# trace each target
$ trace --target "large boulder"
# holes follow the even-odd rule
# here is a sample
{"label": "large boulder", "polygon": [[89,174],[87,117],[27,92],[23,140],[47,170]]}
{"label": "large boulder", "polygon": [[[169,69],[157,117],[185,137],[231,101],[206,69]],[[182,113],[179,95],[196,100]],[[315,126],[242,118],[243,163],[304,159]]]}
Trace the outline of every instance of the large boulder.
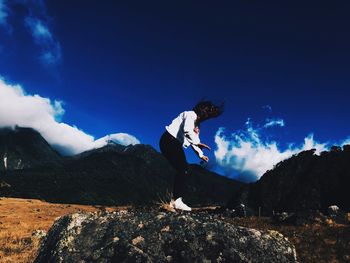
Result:
{"label": "large boulder", "polygon": [[49,232],[42,244],[35,262],[39,263],[56,262],[200,262],[275,262],[281,263],[286,262],[297,262],[295,248],[283,235],[275,231],[261,231],[237,226],[224,222],[219,215],[215,215],[204,213],[169,213],[149,210],[149,211],[134,210],[134,211],[79,213],[64,216],[57,220]]}

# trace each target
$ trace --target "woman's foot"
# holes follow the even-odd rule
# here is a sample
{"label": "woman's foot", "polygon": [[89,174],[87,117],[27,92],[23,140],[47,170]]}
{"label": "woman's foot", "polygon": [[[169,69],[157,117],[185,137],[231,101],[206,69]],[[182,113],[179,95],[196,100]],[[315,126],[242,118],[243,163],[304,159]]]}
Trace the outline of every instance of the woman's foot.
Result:
{"label": "woman's foot", "polygon": [[173,203],[173,207],[176,209],[186,211],[191,211],[191,208],[184,203],[183,204],[182,197],[180,197],[176,199]]}

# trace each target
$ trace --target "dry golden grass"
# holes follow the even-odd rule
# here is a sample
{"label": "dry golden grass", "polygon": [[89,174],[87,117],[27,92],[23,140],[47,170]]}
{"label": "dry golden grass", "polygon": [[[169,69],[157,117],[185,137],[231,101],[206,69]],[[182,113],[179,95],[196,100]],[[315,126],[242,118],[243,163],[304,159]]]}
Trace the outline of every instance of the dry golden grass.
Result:
{"label": "dry golden grass", "polygon": [[38,230],[42,230],[47,231],[51,227],[55,220],[57,218],[66,214],[82,211],[89,211],[106,210],[113,211],[128,208],[126,207],[107,207],[109,208],[94,206],[75,205],[63,204],[52,204],[38,200],[28,199],[4,198],[0,198],[0,262],[3,263],[11,262],[22,263],[26,263],[33,262],[36,256],[37,251],[39,247],[39,238],[32,235],[33,231]]}
{"label": "dry golden grass", "polygon": [[[129,207],[105,207],[48,203],[37,200],[28,199],[0,198],[0,263],[12,262],[19,263],[26,263],[33,262],[39,247],[39,238],[32,235],[33,231],[38,230],[48,231],[57,218],[66,214],[82,211],[91,211],[104,210],[113,211],[131,208]],[[227,218],[224,220],[235,225],[239,225],[259,229],[271,229],[279,231],[287,237],[295,245],[300,262],[335,263],[350,262],[350,224],[337,224],[334,222],[329,222],[325,225],[320,225],[316,224],[302,227],[294,226],[275,225],[271,223],[271,219],[266,218],[246,217],[248,218]],[[159,207],[169,211],[169,202],[170,198],[166,198],[158,203]],[[213,210],[217,207],[202,207],[200,208],[193,208],[193,211]]]}

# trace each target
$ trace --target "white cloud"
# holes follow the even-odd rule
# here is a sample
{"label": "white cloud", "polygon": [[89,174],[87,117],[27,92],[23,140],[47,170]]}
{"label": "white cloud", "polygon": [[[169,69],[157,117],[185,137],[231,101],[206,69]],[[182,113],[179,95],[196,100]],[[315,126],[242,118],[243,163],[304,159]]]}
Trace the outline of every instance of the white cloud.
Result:
{"label": "white cloud", "polygon": [[7,19],[8,15],[7,8],[5,4],[5,1],[4,0],[0,0],[0,25],[5,26],[7,25]]}
{"label": "white cloud", "polygon": [[53,101],[47,98],[44,98],[39,95],[32,95],[26,94],[22,87],[18,85],[10,85],[0,78],[0,127],[13,127],[16,125],[26,127],[32,127],[41,133],[44,138],[60,152],[68,155],[77,154],[90,149],[101,147],[107,144],[108,140],[112,140],[123,145],[135,144],[140,143],[134,136],[123,133],[112,134],[97,140],[92,136],[86,133],[75,126],[72,126],[59,121],[65,112],[63,108],[63,103],[57,100]]}
{"label": "white cloud", "polygon": [[236,132],[227,137],[224,128],[219,128],[215,136],[215,141],[217,149],[214,153],[216,160],[218,166],[226,172],[228,176],[239,178],[240,180],[247,181],[256,181],[268,170],[272,169],[275,165],[281,161],[291,157],[293,155],[305,150],[316,149],[316,154],[328,149],[327,147],[327,143],[319,143],[315,141],[312,134],[306,137],[303,144],[297,147],[290,145],[284,150],[279,149],[279,146],[277,142],[264,140],[262,136],[263,128],[253,128],[251,121],[249,119],[246,123],[247,127],[246,130]]}
{"label": "white cloud", "polygon": [[266,128],[276,126],[284,127],[285,125],[284,120],[282,119],[267,119],[266,121],[267,123],[263,126]]}

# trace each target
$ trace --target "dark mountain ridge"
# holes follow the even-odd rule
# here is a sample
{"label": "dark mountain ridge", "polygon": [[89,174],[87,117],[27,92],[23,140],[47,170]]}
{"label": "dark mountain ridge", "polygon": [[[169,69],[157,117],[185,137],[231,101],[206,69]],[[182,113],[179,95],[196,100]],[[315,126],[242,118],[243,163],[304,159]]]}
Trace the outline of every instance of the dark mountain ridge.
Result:
{"label": "dark mountain ridge", "polygon": [[[112,205],[117,204],[142,204],[169,199],[172,187],[172,183],[175,172],[164,157],[151,146],[142,144],[125,146],[110,142],[106,146],[88,151],[72,157],[63,157],[52,148],[36,130],[17,127],[13,129],[7,128],[0,130],[0,151],[1,177],[0,191],[1,195],[28,198],[37,198],[53,202]],[[242,203],[256,211],[260,208],[263,214],[270,214],[274,211],[294,211],[310,209],[324,210],[330,205],[335,204],[345,210],[350,210],[350,202],[347,196],[350,180],[350,145],[342,148],[333,146],[330,152],[324,152],[319,156],[314,154],[314,150],[305,151],[279,163],[272,170],[268,171],[255,183],[246,185],[219,175],[198,165],[190,165],[190,175],[188,179],[186,199],[193,204],[228,204],[228,208],[233,208]],[[4,176],[4,156],[7,156],[7,170]]]}
{"label": "dark mountain ridge", "polygon": [[7,169],[11,170],[31,168],[39,166],[47,166],[60,165],[63,161],[64,158],[48,144],[46,140],[42,137],[40,133],[31,128],[16,127],[12,128],[4,128],[0,129],[0,168],[5,169],[5,164]]}
{"label": "dark mountain ridge", "polygon": [[331,205],[336,205],[346,211],[350,211],[350,201],[348,193],[350,185],[350,145],[346,145],[342,148],[333,145],[330,151],[323,152],[319,155],[315,155],[315,149],[304,151],[292,157],[277,164],[274,169],[266,172],[259,181],[243,187],[231,200],[227,206],[233,207],[238,203],[245,203],[256,212],[260,206],[262,212],[270,215],[273,211],[278,212],[287,211],[291,212],[305,210],[317,210],[326,211],[327,207]]}
{"label": "dark mountain ridge", "polygon": [[[69,158],[62,157],[49,146],[39,133],[30,129],[26,132],[31,133],[31,141],[35,137],[41,144],[33,144],[29,143],[15,156],[29,164],[22,167],[8,167],[6,176],[2,175],[2,181],[7,187],[0,188],[1,195],[25,198],[37,198],[52,202],[110,205],[139,204],[152,203],[170,198],[169,194],[172,188],[172,182],[175,172],[164,157],[149,145],[142,144],[125,146],[109,142],[105,147],[91,150]],[[233,192],[237,190],[242,184],[209,171],[197,165],[190,165],[191,176],[188,181],[187,196],[189,202],[201,204],[225,204]],[[11,145],[16,145],[16,131],[12,131],[12,140]],[[29,153],[37,151],[35,162]],[[42,146],[43,152],[39,151]],[[52,155],[53,160],[49,160]]]}

